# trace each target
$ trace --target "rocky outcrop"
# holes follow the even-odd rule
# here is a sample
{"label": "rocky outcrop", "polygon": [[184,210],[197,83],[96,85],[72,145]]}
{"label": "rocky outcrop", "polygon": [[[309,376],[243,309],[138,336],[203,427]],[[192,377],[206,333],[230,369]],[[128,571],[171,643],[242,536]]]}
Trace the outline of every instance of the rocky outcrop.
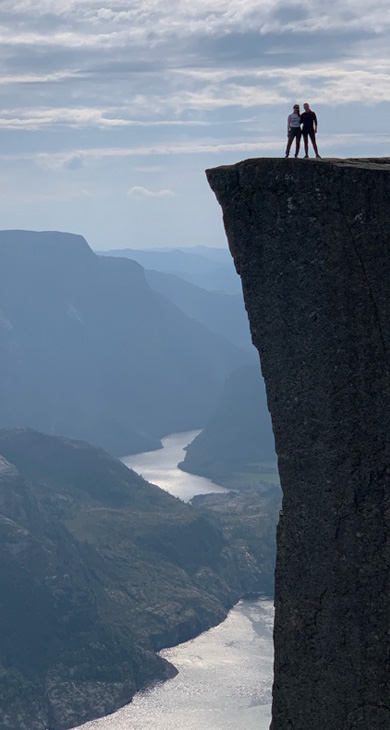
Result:
{"label": "rocky outcrop", "polygon": [[390,384],[390,159],[305,161],[260,159],[208,171],[208,179],[222,206],[230,248],[241,280],[254,343],[259,350],[273,424],[283,495],[283,511],[279,522],[277,540],[275,656],[273,730],[387,730],[390,726],[390,411],[389,406]]}

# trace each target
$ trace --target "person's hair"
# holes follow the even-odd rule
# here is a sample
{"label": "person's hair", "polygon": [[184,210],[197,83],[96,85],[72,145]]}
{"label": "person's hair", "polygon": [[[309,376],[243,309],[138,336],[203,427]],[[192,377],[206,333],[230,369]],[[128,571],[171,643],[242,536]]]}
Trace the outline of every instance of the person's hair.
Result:
{"label": "person's hair", "polygon": [[300,109],[299,104],[294,104],[293,108],[298,110],[298,114],[300,114]]}

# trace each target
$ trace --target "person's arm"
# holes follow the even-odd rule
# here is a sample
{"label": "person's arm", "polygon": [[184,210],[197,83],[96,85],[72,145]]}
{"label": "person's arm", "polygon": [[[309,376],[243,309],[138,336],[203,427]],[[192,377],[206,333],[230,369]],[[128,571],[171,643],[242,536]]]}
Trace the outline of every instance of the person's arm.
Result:
{"label": "person's arm", "polygon": [[292,114],[288,115],[287,120],[287,136],[289,136],[290,128],[291,118]]}
{"label": "person's arm", "polygon": [[318,123],[317,122],[317,117],[315,113],[313,111],[314,123],[314,133],[317,134]]}

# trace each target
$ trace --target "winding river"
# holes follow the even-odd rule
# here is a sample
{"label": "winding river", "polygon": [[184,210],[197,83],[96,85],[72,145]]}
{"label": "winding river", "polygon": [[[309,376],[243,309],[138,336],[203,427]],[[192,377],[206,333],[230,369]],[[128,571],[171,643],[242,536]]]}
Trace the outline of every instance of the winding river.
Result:
{"label": "winding river", "polygon": [[184,472],[177,468],[178,463],[184,460],[185,454],[185,448],[201,431],[189,431],[170,435],[162,440],[163,448],[157,451],[147,452],[129,456],[123,457],[122,461],[130,468],[140,474],[148,481],[159,486],[173,495],[185,501],[189,501],[195,495],[213,492],[227,492],[224,488],[215,484],[209,479]]}
{"label": "winding river", "polygon": [[[273,605],[271,601],[259,598],[255,600],[242,600],[232,609],[224,622],[190,641],[160,653],[180,670],[177,676],[144,692],[138,693],[130,704],[111,715],[85,724],[78,729],[83,730],[268,730],[270,722],[270,709],[273,663],[272,628],[273,624]],[[170,435],[163,440],[163,449],[123,458],[125,464],[143,475],[147,479],[186,501],[196,494],[211,492],[226,491],[206,479],[181,472],[176,466],[184,457],[184,448],[196,435],[198,431]]]}

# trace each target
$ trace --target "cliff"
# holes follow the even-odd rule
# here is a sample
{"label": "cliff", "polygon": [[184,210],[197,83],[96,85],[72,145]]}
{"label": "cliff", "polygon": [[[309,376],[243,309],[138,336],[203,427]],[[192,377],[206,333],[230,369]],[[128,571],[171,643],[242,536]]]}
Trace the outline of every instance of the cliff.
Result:
{"label": "cliff", "polygon": [[387,730],[390,726],[390,603],[389,580],[390,556],[390,376],[389,363],[390,335],[390,159],[301,161],[260,158],[208,171],[208,179],[222,207],[229,244],[242,285],[254,343],[259,350],[273,424],[283,495],[283,511],[277,531],[275,666],[272,730]]}

